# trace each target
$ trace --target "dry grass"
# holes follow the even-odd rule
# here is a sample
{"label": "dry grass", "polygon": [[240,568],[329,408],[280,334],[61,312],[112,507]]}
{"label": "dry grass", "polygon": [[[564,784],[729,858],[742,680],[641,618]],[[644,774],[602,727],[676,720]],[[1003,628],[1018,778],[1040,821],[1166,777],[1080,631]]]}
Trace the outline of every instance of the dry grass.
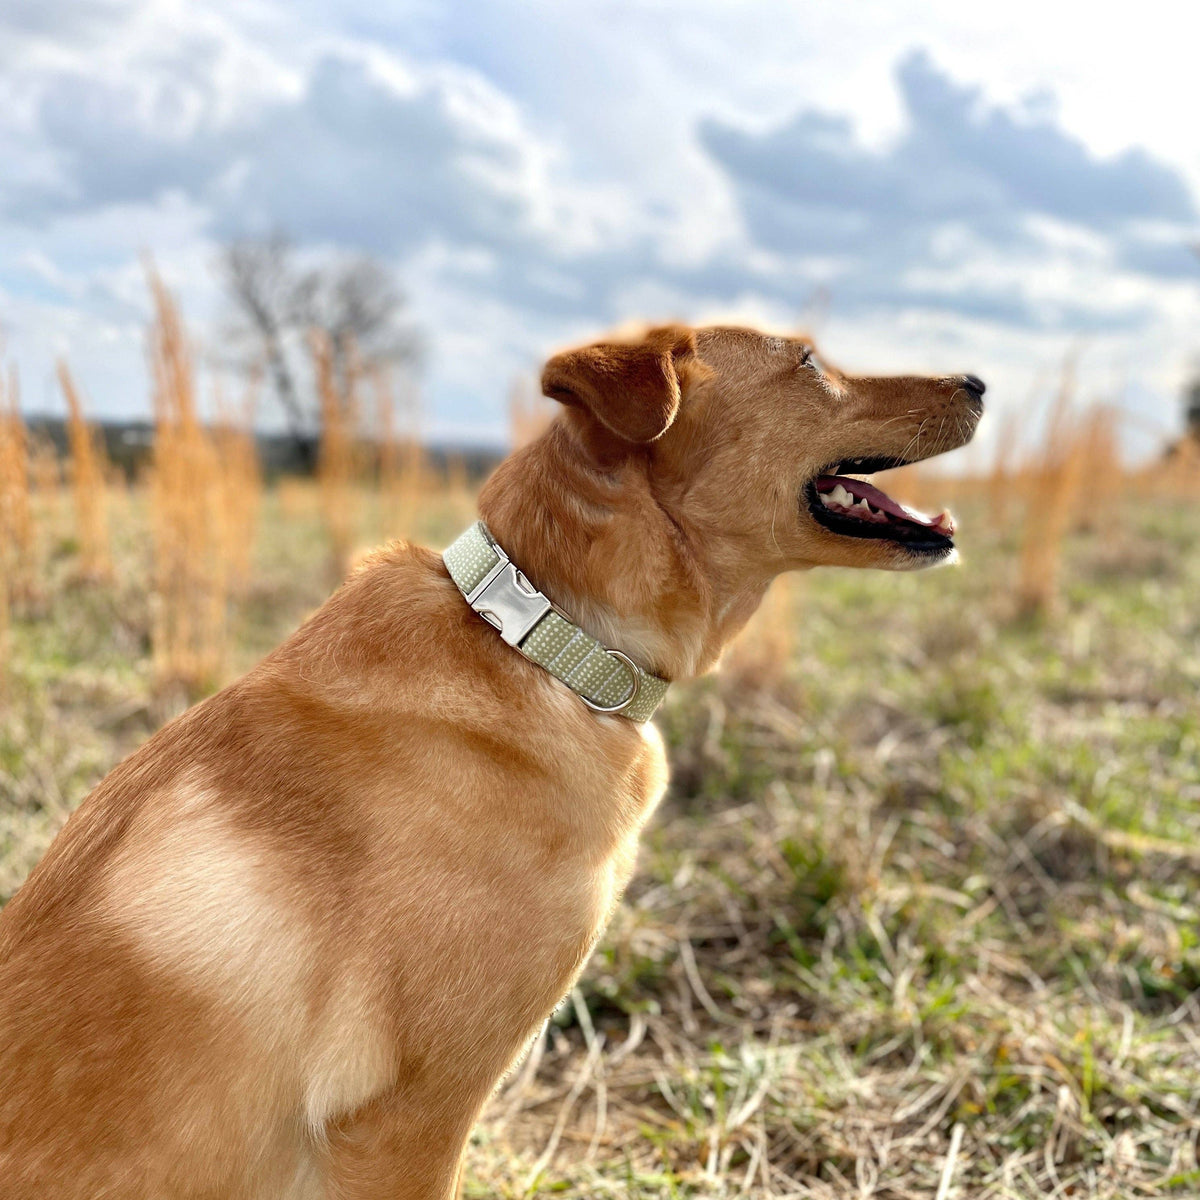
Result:
{"label": "dry grass", "polygon": [[1109,405],[1095,404],[1088,407],[1076,421],[1073,437],[1076,444],[1073,452],[1078,456],[1080,483],[1076,490],[1075,528],[1112,530],[1113,525],[1120,517],[1122,492],[1126,484],[1126,472],[1120,451],[1119,436],[1119,412]]}
{"label": "dry grass", "polygon": [[1013,503],[1016,498],[1015,472],[1020,426],[1019,413],[1011,412],[1001,417],[995,440],[995,448],[992,462],[987,478],[987,495],[989,516],[994,529],[1003,529],[1007,524]]}
{"label": "dry grass", "polygon": [[80,397],[66,362],[61,359],[57,365],[58,379],[68,407],[68,430],[70,453],[69,469],[76,516],[76,528],[80,546],[80,570],[85,578],[94,581],[108,579],[112,569],[110,553],[105,475],[107,466],[103,448],[96,434],[86,422]]}
{"label": "dry grass", "polygon": [[354,437],[357,420],[357,363],[351,362],[344,379],[338,380],[330,338],[320,331],[313,331],[310,340],[315,378],[320,407],[321,432],[318,476],[323,516],[329,533],[331,552],[331,576],[340,580],[349,568],[356,534]]}
{"label": "dry grass", "polygon": [[254,547],[261,504],[262,480],[254,436],[254,423],[258,380],[254,378],[237,412],[228,409],[219,395],[217,405],[217,422],[212,432],[219,468],[218,480],[219,496],[221,556],[226,563],[231,590],[242,592],[250,582],[252,553]]}
{"label": "dry grass", "polygon": [[[1117,532],[1069,525],[1062,538],[1056,619],[1031,625],[1010,623],[1008,539],[987,530],[985,488],[961,512],[967,567],[906,577],[830,571],[777,590],[720,677],[675,690],[662,721],[674,767],[671,793],[648,834],[632,888],[578,988],[489,1108],[470,1149],[468,1197],[933,1197],[973,1198],[1191,1196],[1197,1194],[1200,919],[1200,763],[1195,698],[1200,679],[1194,599],[1200,580],[1195,508],[1117,491]],[[122,595],[62,583],[46,612],[14,621],[11,718],[0,733],[0,888],[9,893],[86,790],[166,716],[138,659],[152,620]],[[319,601],[329,542],[313,487],[293,482],[263,498],[263,528],[246,596],[234,601],[240,638],[229,669],[253,660]],[[451,493],[429,491],[420,514],[431,541],[445,543],[463,518]],[[117,578],[137,579],[137,545],[155,493],[132,495],[130,540],[117,548]]]}
{"label": "dry grass", "polygon": [[63,478],[62,465],[55,447],[47,439],[29,439],[28,447],[29,455],[29,469],[33,491],[46,497],[55,497],[59,494]]}
{"label": "dry grass", "polygon": [[0,373],[0,696],[4,685],[11,608],[17,597],[31,585],[33,530],[30,507],[30,477],[26,430],[20,414],[15,372],[6,379]]}
{"label": "dry grass", "polygon": [[155,307],[155,320],[150,337],[155,433],[150,505],[154,545],[154,593],[152,641],[156,676],[162,684],[181,684],[188,688],[203,688],[219,678],[226,657],[227,605],[231,566],[223,519],[227,509],[220,465],[214,442],[198,417],[192,355],[178,309],[161,279],[151,270],[150,281]]}
{"label": "dry grass", "polygon": [[11,601],[26,598],[35,588],[35,535],[31,502],[31,469],[29,437],[20,412],[18,382],[15,369],[8,372],[7,379],[0,371],[0,562],[7,591]]}
{"label": "dry grass", "polygon": [[376,368],[372,373],[376,403],[375,423],[378,458],[378,479],[386,536],[398,529],[407,529],[413,526],[419,509],[432,484],[421,433],[421,414],[420,393],[411,379],[402,379],[398,392],[392,374],[383,368]]}
{"label": "dry grass", "polygon": [[1064,364],[1061,382],[1050,412],[1041,448],[1019,476],[1026,500],[1016,596],[1019,610],[1031,615],[1043,614],[1051,608],[1057,595],[1063,540],[1074,512],[1085,465],[1086,444],[1075,426],[1073,363]]}
{"label": "dry grass", "polygon": [[[781,679],[762,687],[732,673],[677,700],[668,717],[676,779],[637,880],[580,991],[550,1029],[535,1066],[498,1098],[479,1138],[477,1196],[560,1189],[575,1196],[1116,1197],[1197,1194],[1200,1085],[1194,1070],[1200,973],[1194,930],[1200,778],[1194,700],[1200,657],[1177,652],[1194,621],[1184,595],[1200,578],[1200,546],[1185,533],[1198,514],[1180,508],[1166,527],[1134,505],[1117,546],[1105,530],[1064,537],[1061,571],[1074,596],[1056,628],[1008,625],[1004,557],[975,538],[973,570],[897,581],[824,572],[793,616],[794,647]],[[1137,555],[1150,523],[1167,561]],[[1151,579],[1156,603],[1137,611]]]}

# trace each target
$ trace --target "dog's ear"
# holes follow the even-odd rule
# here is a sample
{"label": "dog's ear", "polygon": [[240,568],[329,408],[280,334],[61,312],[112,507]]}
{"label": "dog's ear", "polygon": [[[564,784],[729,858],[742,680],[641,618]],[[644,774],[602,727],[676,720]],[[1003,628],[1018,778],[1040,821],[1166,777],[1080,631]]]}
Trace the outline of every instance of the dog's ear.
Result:
{"label": "dog's ear", "polygon": [[641,340],[601,342],[556,355],[546,363],[541,380],[544,395],[587,410],[610,431],[629,443],[652,443],[670,427],[678,411],[683,388],[688,382],[709,373],[697,357],[695,334],[685,326],[671,325],[649,330]]}

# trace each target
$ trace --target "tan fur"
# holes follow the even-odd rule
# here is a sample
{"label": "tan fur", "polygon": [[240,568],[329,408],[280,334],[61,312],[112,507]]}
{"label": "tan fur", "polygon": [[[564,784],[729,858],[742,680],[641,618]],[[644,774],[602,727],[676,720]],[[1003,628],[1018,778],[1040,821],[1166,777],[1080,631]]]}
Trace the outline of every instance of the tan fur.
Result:
{"label": "tan fur", "polygon": [[[638,835],[666,787],[665,755],[654,728],[594,714],[559,682],[512,650],[468,608],[433,551],[397,544],[373,555],[307,624],[249,674],[159,732],[92,792],[0,918],[0,1199],[324,1198],[447,1199],[457,1192],[464,1142],[489,1093],[580,972],[633,870]],[[797,497],[806,480],[839,458],[869,454],[926,457],[969,439],[979,412],[956,380],[823,378],[800,363],[800,342],[729,328],[692,330],[676,326],[555,356],[547,366],[546,389],[567,405],[547,435],[501,465],[481,495],[481,514],[523,570],[586,629],[663,676],[681,680],[710,668],[778,572],[825,563],[904,568],[913,555],[891,544],[838,537],[817,526]]]}

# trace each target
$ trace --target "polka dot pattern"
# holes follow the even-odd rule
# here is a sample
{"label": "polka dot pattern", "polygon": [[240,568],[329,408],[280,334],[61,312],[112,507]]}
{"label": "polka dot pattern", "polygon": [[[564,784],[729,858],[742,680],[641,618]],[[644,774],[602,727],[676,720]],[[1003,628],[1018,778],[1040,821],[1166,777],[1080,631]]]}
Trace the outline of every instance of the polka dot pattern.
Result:
{"label": "polka dot pattern", "polygon": [[476,537],[469,536],[479,527],[475,525],[443,552],[443,559],[453,580],[465,594],[473,590],[486,575],[500,560],[489,541],[481,534]]}
{"label": "polka dot pattern", "polygon": [[[550,611],[527,635],[518,649],[585,698],[602,707],[611,707],[621,703],[633,691],[634,680],[629,665],[606,649],[603,645],[554,611]],[[443,552],[443,558],[451,577],[465,596],[470,593],[501,560],[483,523],[477,521]],[[668,683],[635,667],[638,685],[636,698],[620,715],[640,722],[648,720],[663,700]]]}

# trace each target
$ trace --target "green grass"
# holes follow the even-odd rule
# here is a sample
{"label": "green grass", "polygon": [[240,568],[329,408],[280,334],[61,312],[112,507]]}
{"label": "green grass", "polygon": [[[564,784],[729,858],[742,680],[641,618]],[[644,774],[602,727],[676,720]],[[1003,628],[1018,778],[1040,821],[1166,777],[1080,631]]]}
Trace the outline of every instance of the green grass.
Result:
{"label": "green grass", "polygon": [[[661,719],[673,760],[673,789],[646,836],[637,877],[578,988],[495,1099],[472,1141],[468,1197],[934,1197],[947,1169],[953,1197],[1200,1196],[1196,1143],[1200,1114],[1200,543],[1196,509],[1129,505],[1113,531],[1080,532],[1068,541],[1060,611],[1034,622],[1014,618],[1012,535],[992,535],[966,512],[963,566],[914,576],[818,571],[794,594],[794,655],[765,681],[734,670],[675,690]],[[62,532],[40,598],[16,620],[0,748],[0,898],[11,893],[85,791],[189,698],[155,691],[148,662],[147,540],[139,498],[118,501],[117,582],[106,590],[73,583],[73,556]],[[328,591],[328,550],[315,514],[288,514],[268,496],[253,582],[233,607],[230,672],[241,670],[288,632]],[[469,514],[461,503],[422,513],[422,536],[442,543]],[[379,515],[365,512],[364,538],[381,534]]]}

